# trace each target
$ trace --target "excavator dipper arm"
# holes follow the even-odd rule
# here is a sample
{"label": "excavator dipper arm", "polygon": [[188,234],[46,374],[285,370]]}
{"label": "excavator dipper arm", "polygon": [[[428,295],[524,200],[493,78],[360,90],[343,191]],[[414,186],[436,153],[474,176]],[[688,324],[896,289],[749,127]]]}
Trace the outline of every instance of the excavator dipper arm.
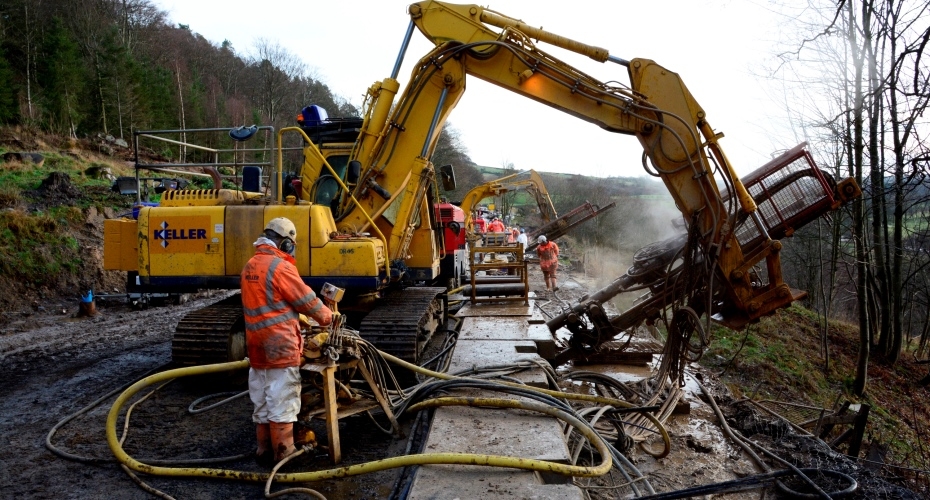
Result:
{"label": "excavator dipper arm", "polygon": [[[762,249],[745,256],[732,230],[741,211],[750,216],[765,233],[755,213],[756,206],[730,164],[718,142],[719,135],[710,127],[705,113],[677,74],[648,59],[626,60],[610,56],[608,51],[532,27],[523,22],[475,5],[458,5],[428,0],[410,5],[409,12],[418,29],[436,44],[460,43],[456,50],[466,73],[594,124],[608,131],[637,136],[654,173],[662,179],[701,247],[705,260],[718,276],[716,282],[725,288],[726,298],[743,317],[736,320],[739,324],[759,317],[791,303],[794,296],[780,278],[779,244],[770,239]],[[602,61],[612,61],[627,67],[630,87],[603,83],[539,49],[533,40],[554,45]],[[765,284],[752,283],[744,270],[764,260],[771,280]],[[734,196],[719,192],[718,179]]]}

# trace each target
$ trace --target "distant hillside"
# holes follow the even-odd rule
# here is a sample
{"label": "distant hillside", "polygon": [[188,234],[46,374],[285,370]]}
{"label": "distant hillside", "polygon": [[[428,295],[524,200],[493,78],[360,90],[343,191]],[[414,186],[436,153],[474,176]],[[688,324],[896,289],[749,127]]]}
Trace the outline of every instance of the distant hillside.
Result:
{"label": "distant hillside", "polygon": [[[624,191],[629,195],[639,196],[664,195],[668,193],[660,180],[646,177],[626,177],[618,176],[605,178],[599,177],[587,177],[593,179],[597,179],[610,185],[614,190]],[[525,169],[510,169],[497,167],[477,166],[478,170],[487,182]],[[536,169],[547,183],[551,180],[569,181],[575,178],[588,176],[576,174],[551,172],[547,172]]]}

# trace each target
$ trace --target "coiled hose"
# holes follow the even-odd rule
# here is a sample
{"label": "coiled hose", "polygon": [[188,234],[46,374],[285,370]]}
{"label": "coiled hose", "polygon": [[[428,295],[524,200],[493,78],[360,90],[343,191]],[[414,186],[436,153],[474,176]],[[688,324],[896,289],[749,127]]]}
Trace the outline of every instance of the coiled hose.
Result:
{"label": "coiled hose", "polygon": [[[395,457],[354,465],[310,472],[291,473],[276,475],[275,479],[280,482],[309,482],[351,476],[411,465],[447,464],[466,465],[481,465],[550,472],[563,475],[588,477],[604,475],[612,466],[611,454],[603,447],[603,440],[575,418],[560,410],[544,405],[539,405],[540,410],[535,410],[536,404],[530,404],[526,408],[557,416],[572,425],[591,439],[594,446],[603,451],[603,462],[595,467],[574,466],[541,460],[492,455],[457,453],[440,453]],[[112,406],[108,414],[106,426],[107,442],[117,461],[135,471],[153,475],[176,477],[206,477],[266,482],[271,475],[267,473],[239,471],[226,469],[190,467],[165,467],[142,463],[128,455],[123,449],[116,431],[117,422],[121,409],[134,395],[146,387],[165,381],[181,377],[223,372],[248,368],[249,360],[173,369],[143,378],[121,393]],[[383,353],[389,360],[393,357]]]}

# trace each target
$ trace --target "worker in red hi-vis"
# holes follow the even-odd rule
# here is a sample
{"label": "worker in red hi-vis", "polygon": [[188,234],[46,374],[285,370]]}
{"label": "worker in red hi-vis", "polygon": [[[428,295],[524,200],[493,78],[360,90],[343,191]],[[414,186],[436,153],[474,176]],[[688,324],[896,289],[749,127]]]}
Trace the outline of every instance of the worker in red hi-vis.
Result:
{"label": "worker in red hi-vis", "polygon": [[245,266],[241,274],[241,293],[245,322],[247,351],[250,362],[249,379],[249,394],[254,406],[252,419],[256,424],[257,449],[255,458],[262,464],[270,464],[272,456],[276,462],[295,452],[293,426],[300,408],[301,379],[299,371],[303,349],[303,338],[300,331],[299,313],[309,315],[323,327],[332,323],[332,312],[301,279],[293,257],[296,250],[296,227],[289,219],[281,217],[270,220],[262,235],[254,243],[256,253]]}
{"label": "worker in red hi-vis", "polygon": [[547,241],[546,235],[540,235],[538,239],[538,245],[536,249],[537,254],[540,260],[540,264],[544,277],[546,283],[547,291],[553,291],[558,290],[556,281],[556,277],[558,266],[558,261],[559,249],[555,242]]}

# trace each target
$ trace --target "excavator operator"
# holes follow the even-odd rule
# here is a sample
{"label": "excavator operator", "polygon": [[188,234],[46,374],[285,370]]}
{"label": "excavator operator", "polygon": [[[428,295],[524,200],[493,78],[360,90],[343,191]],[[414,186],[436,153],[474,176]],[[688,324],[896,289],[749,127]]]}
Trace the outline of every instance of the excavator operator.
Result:
{"label": "excavator operator", "polygon": [[300,313],[310,316],[323,327],[332,323],[332,312],[301,279],[293,257],[296,250],[296,227],[290,219],[280,217],[271,220],[266,226],[263,233],[254,243],[257,252],[246,264],[241,274],[241,293],[245,322],[247,351],[250,362],[248,382],[250,398],[254,405],[253,420],[256,424],[257,449],[256,460],[263,465],[270,465],[272,456],[276,462],[295,451],[293,429],[300,407],[301,380],[299,370],[303,349],[303,338],[300,331]]}

